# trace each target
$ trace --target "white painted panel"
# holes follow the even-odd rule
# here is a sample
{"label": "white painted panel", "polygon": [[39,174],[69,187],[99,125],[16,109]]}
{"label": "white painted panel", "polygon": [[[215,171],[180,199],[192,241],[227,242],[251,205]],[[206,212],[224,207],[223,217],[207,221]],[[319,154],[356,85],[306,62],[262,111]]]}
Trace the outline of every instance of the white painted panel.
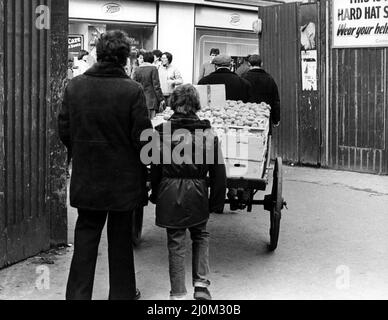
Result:
{"label": "white painted panel", "polygon": [[191,83],[193,76],[193,70],[194,34],[194,24],[195,10],[194,5],[189,4],[160,3],[159,14],[159,34],[158,49],[164,52],[167,51],[173,55],[173,60],[172,64],[176,66],[180,71],[183,77],[184,83]]}
{"label": "white painted panel", "polygon": [[254,12],[226,9],[221,8],[205,7],[197,7],[196,12],[196,21],[195,19],[196,26],[211,27],[218,28],[253,31],[253,23],[258,17],[258,13]]}
{"label": "white painted panel", "polygon": [[91,1],[85,0],[69,0],[69,17],[72,19],[87,19],[113,21],[122,21],[156,23],[157,21],[157,2],[139,1],[120,1],[98,0]]}

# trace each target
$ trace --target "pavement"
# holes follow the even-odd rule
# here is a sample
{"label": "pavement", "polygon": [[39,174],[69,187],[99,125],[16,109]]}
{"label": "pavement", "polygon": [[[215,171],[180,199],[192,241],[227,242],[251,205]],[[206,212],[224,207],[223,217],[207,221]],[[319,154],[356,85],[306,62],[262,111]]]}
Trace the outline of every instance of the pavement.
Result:
{"label": "pavement", "polygon": [[[260,206],[256,206],[251,214],[244,211],[231,212],[227,209],[223,215],[212,214],[208,226],[211,235],[210,250],[211,280],[211,292],[215,300],[251,300],[296,299],[300,300],[347,299],[388,299],[388,177],[375,175],[311,168],[285,166],[283,181],[283,195],[288,204],[288,210],[283,209],[278,249],[274,252],[268,252],[269,234],[269,214]],[[0,271],[0,300],[63,300],[73,250],[71,246],[77,210],[69,207],[69,246],[53,250]],[[142,291],[142,300],[167,300],[169,296],[169,284],[166,239],[165,231],[154,224],[154,206],[149,206],[145,212],[142,243],[135,251],[137,286]],[[93,299],[106,300],[108,296],[107,240],[105,231],[100,244]],[[189,292],[188,299],[192,299],[191,278],[191,247],[188,241],[186,280]],[[257,198],[261,200],[270,189],[271,181],[267,192],[258,193]]]}

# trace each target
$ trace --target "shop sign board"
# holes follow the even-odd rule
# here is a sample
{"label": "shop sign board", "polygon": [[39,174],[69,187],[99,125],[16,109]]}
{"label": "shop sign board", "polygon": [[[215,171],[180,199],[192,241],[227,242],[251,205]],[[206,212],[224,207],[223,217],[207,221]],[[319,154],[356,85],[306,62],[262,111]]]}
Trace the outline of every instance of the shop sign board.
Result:
{"label": "shop sign board", "polygon": [[69,0],[69,15],[70,19],[87,19],[113,21],[125,21],[151,23],[157,23],[157,2],[149,1],[122,1],[96,0],[92,1],[88,0]]}
{"label": "shop sign board", "polygon": [[369,47],[388,47],[388,0],[335,0],[330,3],[332,3],[332,16],[333,22],[332,26],[333,38],[333,48],[346,48]]}
{"label": "shop sign board", "polygon": [[83,43],[84,41],[83,35],[69,35],[68,40],[68,49],[69,53],[73,53],[77,54],[83,49],[84,45]]}
{"label": "shop sign board", "polygon": [[252,25],[257,19],[257,12],[253,12],[227,9],[221,8],[204,7],[198,6],[196,9],[196,13],[195,22],[197,27],[209,27],[240,30],[253,31]]}

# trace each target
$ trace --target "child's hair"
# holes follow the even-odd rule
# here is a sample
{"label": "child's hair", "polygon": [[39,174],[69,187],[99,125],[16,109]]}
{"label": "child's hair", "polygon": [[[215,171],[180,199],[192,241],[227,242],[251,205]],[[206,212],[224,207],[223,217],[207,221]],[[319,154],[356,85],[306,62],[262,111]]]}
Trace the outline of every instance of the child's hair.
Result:
{"label": "child's hair", "polygon": [[171,95],[170,99],[170,103],[171,109],[177,112],[181,113],[185,113],[185,114],[193,112],[195,113],[201,109],[200,99],[199,94],[195,87],[190,84],[186,84],[177,87]]}

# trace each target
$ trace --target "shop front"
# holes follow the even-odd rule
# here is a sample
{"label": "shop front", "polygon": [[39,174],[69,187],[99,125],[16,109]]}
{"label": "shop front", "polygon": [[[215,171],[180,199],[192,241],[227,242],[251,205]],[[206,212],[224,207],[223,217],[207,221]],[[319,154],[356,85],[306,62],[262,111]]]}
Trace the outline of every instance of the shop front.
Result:
{"label": "shop front", "polygon": [[130,37],[132,44],[132,48],[131,63],[135,60],[137,50],[141,49],[152,50],[156,47],[157,39],[157,2],[123,1],[112,2],[102,1],[70,0],[69,5],[69,53],[75,57],[75,65],[77,68],[77,60],[78,55],[81,50],[86,50],[90,55],[89,64],[93,63],[96,59],[96,41],[102,33],[111,30],[117,29],[125,31]]}
{"label": "shop front", "polygon": [[173,64],[180,70],[185,82],[197,83],[201,65],[209,59],[210,48],[219,48],[221,53],[231,55],[234,59],[236,67],[238,67],[239,57],[243,57],[249,54],[258,53],[258,36],[253,30],[253,25],[257,19],[257,7],[232,8],[222,3],[223,7],[207,6],[194,3],[181,3],[160,1],[158,9],[158,46],[160,50],[172,52],[174,59]]}

